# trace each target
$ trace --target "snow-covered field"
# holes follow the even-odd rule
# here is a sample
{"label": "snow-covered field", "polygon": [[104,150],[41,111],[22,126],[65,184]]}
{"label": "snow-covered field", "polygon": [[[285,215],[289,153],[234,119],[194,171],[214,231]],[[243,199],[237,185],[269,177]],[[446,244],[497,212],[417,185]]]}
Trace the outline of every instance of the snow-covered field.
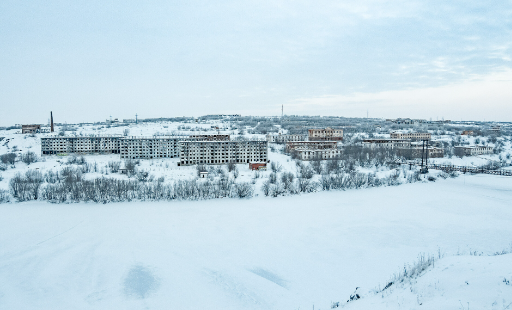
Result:
{"label": "snow-covered field", "polygon": [[[102,204],[53,204],[37,202],[0,204],[0,309],[313,309],[329,309],[334,301],[349,309],[505,309],[512,301],[512,282],[512,255],[486,256],[498,251],[510,250],[512,239],[512,178],[483,175],[468,175],[452,179],[359,190],[337,191],[273,198],[259,196],[249,200],[225,199],[202,201]],[[371,290],[384,287],[394,273],[401,271],[406,263],[413,263],[420,253],[445,255],[435,265],[410,285],[393,286],[384,293],[374,295]],[[345,303],[357,286],[363,299]],[[484,256],[469,256],[475,252]]]}

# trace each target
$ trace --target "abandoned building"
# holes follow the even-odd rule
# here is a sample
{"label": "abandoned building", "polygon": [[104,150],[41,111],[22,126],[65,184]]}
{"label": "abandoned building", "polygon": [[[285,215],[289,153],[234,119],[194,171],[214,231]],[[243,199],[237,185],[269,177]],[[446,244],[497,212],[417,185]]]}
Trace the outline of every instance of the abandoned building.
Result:
{"label": "abandoned building", "polygon": [[333,129],[328,127],[324,129],[309,129],[308,132],[308,140],[311,141],[342,141],[343,139],[343,129]]}
{"label": "abandoned building", "polygon": [[472,156],[479,155],[492,154],[494,150],[494,148],[489,146],[455,146],[454,148],[454,152],[456,156],[461,156],[459,157],[466,156]]}
{"label": "abandoned building", "polygon": [[268,142],[256,140],[254,141],[182,141],[180,144],[180,166],[200,164],[224,164],[231,163],[268,162]]}
{"label": "abandoned building", "polygon": [[120,154],[120,144],[121,136],[109,136],[79,137],[69,137],[57,136],[55,137],[41,137],[41,155],[68,154],[74,153],[79,154],[92,154],[96,153],[109,154]]}
{"label": "abandoned building", "polygon": [[297,134],[267,134],[266,139],[268,142],[273,143],[284,143],[298,141],[303,141],[307,140],[305,135]]}
{"label": "abandoned building", "polygon": [[335,141],[297,141],[295,142],[290,142],[286,143],[286,151],[289,152],[296,149],[310,149],[314,150],[327,149],[336,149],[337,147],[337,142]]}
{"label": "abandoned building", "polygon": [[151,137],[126,137],[121,139],[120,148],[120,157],[123,159],[143,159],[166,158],[175,158],[179,157],[179,142],[189,139],[183,135],[182,137],[172,136],[153,136]]}
{"label": "abandoned building", "polygon": [[319,160],[334,159],[340,157],[342,151],[336,148],[332,149],[317,149],[317,150],[305,148],[297,148],[292,151],[292,156],[304,161],[315,160]]}
{"label": "abandoned building", "polygon": [[443,148],[435,147],[430,147],[423,149],[423,147],[417,146],[413,146],[409,148],[398,148],[397,151],[397,155],[400,156],[404,157],[406,159],[413,159],[420,158],[426,154],[428,149],[428,158],[440,158],[444,157],[444,150]]}
{"label": "abandoned building", "polygon": [[218,134],[214,135],[191,135],[187,138],[189,138],[189,140],[208,141],[229,141],[230,139],[230,135],[225,135]]}
{"label": "abandoned building", "polygon": [[255,170],[267,170],[267,163],[265,162],[250,162],[249,165],[249,169],[254,171]]}
{"label": "abandoned building", "polygon": [[374,148],[375,147],[396,148],[400,147],[401,148],[407,148],[411,146],[411,142],[410,140],[400,139],[364,139],[362,142],[362,146]]}
{"label": "abandoned building", "polygon": [[421,140],[430,140],[431,138],[431,134],[429,133],[410,133],[398,132],[394,132],[390,134],[392,140],[393,139],[402,139]]}
{"label": "abandoned building", "polygon": [[33,124],[29,125],[22,125],[22,134],[28,134],[37,133],[41,132],[41,125],[36,124]]}

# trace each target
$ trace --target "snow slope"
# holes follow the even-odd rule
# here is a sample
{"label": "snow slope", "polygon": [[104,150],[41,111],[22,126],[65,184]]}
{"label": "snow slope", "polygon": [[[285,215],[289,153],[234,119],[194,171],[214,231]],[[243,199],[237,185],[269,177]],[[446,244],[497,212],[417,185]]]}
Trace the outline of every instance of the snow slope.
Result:
{"label": "snow slope", "polygon": [[[512,238],[512,178],[483,175],[468,176],[434,182],[339,192],[323,192],[298,196],[272,198],[258,197],[249,200],[223,199],[196,202],[93,204],[65,204],[57,205],[37,202],[0,205],[0,309],[300,309],[328,309],[336,301],[355,309],[369,309],[363,305],[387,305],[369,297],[348,305],[344,303],[357,286],[369,290],[379,285],[384,286],[391,275],[416,258],[419,253],[437,253],[438,249],[447,257],[443,263],[450,268],[451,259],[460,259],[460,272],[466,275],[445,286],[445,293],[436,299],[439,306],[445,295],[451,301],[473,302],[473,298],[480,301],[481,309],[494,309],[486,292],[455,290],[464,277],[472,288],[474,277],[470,270],[480,270],[488,265],[477,258],[449,257],[457,253],[481,252],[485,254],[508,248]],[[428,305],[428,287],[440,274],[432,273],[432,277],[419,278],[415,288]],[[510,278],[510,256],[490,257],[509,261],[495,263],[493,274]],[[401,294],[406,306],[416,302],[416,296],[408,296]],[[454,266],[453,275],[439,268],[449,279],[459,272]],[[389,306],[395,297],[389,294]]]}
{"label": "snow slope", "polygon": [[444,258],[437,262],[433,268],[417,279],[393,286],[378,294],[369,296],[347,303],[345,309],[469,309],[512,309],[512,254],[496,256],[455,256]]}

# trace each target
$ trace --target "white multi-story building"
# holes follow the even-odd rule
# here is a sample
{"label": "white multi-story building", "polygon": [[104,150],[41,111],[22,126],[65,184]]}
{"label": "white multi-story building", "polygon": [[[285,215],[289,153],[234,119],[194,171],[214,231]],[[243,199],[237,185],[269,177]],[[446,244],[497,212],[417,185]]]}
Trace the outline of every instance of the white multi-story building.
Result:
{"label": "white multi-story building", "polygon": [[335,159],[341,156],[341,150],[337,149],[338,148],[332,149],[317,149],[317,150],[305,148],[298,148],[293,150],[293,151],[299,159],[304,161],[313,160],[318,160]]}
{"label": "white multi-story building", "polygon": [[460,156],[472,156],[479,155],[492,154],[494,150],[494,148],[489,146],[456,146],[454,147],[455,151],[455,155]]}
{"label": "white multi-story building", "polygon": [[362,145],[366,147],[371,147],[371,148],[375,147],[396,148],[407,148],[411,146],[411,141],[409,140],[397,139],[366,139],[362,141]]}
{"label": "white multi-story building", "polygon": [[167,136],[154,136],[152,137],[127,137],[122,139],[120,145],[120,157],[123,159],[143,159],[166,158],[175,158],[180,156],[180,149],[179,142],[187,139],[187,137]]}
{"label": "white multi-story building", "polygon": [[324,129],[309,129],[308,132],[308,140],[311,141],[342,141],[343,139],[343,129],[333,129],[328,127]]}
{"label": "white multi-story building", "polygon": [[286,151],[290,152],[291,151],[297,149],[309,149],[313,150],[326,149],[336,149],[337,147],[337,142],[335,141],[298,141],[294,142],[287,142],[286,145]]}
{"label": "white multi-story building", "polygon": [[200,164],[224,164],[231,163],[268,162],[268,141],[255,141],[184,141],[180,142],[180,165],[182,166]]}
{"label": "white multi-story building", "polygon": [[121,136],[111,136],[75,137],[53,136],[51,137],[41,137],[41,155],[64,154],[70,154],[74,153],[79,154],[92,154],[96,153],[111,154],[120,154],[120,144]]}
{"label": "white multi-story building", "polygon": [[402,139],[421,140],[430,140],[431,138],[431,134],[429,133],[410,133],[398,132],[394,132],[390,134],[392,140],[393,139]]}
{"label": "white multi-story building", "polygon": [[266,140],[271,143],[282,143],[299,141],[303,141],[307,140],[305,135],[297,134],[269,134],[266,136]]}

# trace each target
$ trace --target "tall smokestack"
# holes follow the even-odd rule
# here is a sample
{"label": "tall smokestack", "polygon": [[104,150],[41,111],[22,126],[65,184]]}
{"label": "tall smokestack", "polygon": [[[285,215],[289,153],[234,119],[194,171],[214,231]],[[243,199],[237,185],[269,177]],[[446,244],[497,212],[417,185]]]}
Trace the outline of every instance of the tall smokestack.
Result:
{"label": "tall smokestack", "polygon": [[54,128],[53,115],[51,110],[51,130],[52,134],[54,132]]}

